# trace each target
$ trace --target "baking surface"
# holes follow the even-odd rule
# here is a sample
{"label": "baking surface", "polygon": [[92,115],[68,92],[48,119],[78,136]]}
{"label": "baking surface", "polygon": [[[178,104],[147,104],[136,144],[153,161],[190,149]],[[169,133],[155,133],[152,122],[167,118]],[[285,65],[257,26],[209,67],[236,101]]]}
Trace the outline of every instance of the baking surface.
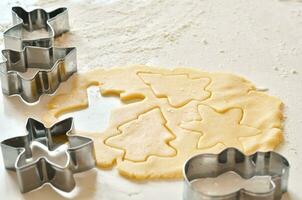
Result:
{"label": "baking surface", "polygon": [[[213,0],[193,1],[189,0],[177,1],[160,0],[148,1],[113,1],[107,0],[83,1],[79,0],[69,1],[9,1],[0,1],[1,12],[0,21],[0,31],[4,31],[11,23],[10,9],[11,5],[25,5],[29,10],[33,6],[42,6],[49,9],[60,6],[68,6],[70,15],[71,32],[57,39],[56,44],[62,46],[76,46],[78,50],[78,65],[80,71],[96,67],[106,67],[136,64],[143,64],[168,67],[179,66],[189,66],[208,71],[231,72],[245,77],[261,89],[268,90],[269,94],[279,97],[285,103],[285,142],[276,150],[288,158],[291,164],[289,184],[289,192],[283,199],[297,200],[302,199],[300,180],[302,180],[302,153],[301,140],[299,132],[302,128],[302,121],[299,116],[302,109],[302,69],[300,65],[302,61],[302,40],[301,36],[302,28],[302,3],[298,1],[258,0],[249,1],[243,0]],[[0,197],[7,199],[63,199],[67,198],[86,199],[182,199],[182,181],[152,181],[136,183],[119,176],[115,170],[94,170],[76,175],[77,188],[71,194],[63,194],[54,190],[48,185],[39,190],[22,195],[18,191],[15,173],[4,170],[2,157],[0,163]],[[23,104],[17,97],[11,98],[3,97],[0,93],[0,104],[1,140],[10,137],[24,134],[26,120],[27,116],[34,116],[49,98],[44,96],[39,105],[30,107]],[[76,129],[88,131],[101,131],[105,129],[108,121],[111,109],[120,105],[119,99],[111,97],[101,97],[95,88],[89,88],[89,101],[90,107],[86,110],[76,112],[67,116],[74,116]],[[0,45],[4,45],[1,37]],[[63,83],[61,89],[67,86]]]}

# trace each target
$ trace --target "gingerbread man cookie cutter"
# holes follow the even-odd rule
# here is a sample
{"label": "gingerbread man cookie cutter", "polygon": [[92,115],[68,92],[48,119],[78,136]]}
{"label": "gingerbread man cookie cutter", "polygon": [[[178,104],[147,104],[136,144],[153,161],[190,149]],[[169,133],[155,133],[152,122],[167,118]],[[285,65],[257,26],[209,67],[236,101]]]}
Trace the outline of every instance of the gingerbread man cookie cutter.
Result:
{"label": "gingerbread man cookie cutter", "polygon": [[[73,127],[73,118],[68,118],[55,124],[51,128],[46,128],[42,123],[29,117],[26,127],[28,135],[10,138],[1,142],[1,145],[4,162],[6,169],[16,171],[18,181],[21,192],[25,193],[37,188],[38,188],[46,183],[50,183],[53,186],[63,191],[68,192],[72,190],[75,186],[75,181],[73,175],[75,173],[82,172],[94,168],[96,164],[94,148],[92,139],[76,135],[72,135]],[[39,156],[35,161],[28,161],[33,155],[31,148],[32,141],[38,142],[48,147],[48,150],[55,150],[61,145],[68,143],[68,148],[65,152],[67,160],[65,164],[62,166],[52,162],[46,156]]]}
{"label": "gingerbread man cookie cutter", "polygon": [[[68,12],[67,8],[63,7],[54,10],[50,12],[47,12],[43,9],[36,9],[28,12],[21,7],[12,7],[13,26],[7,30],[3,34],[4,40],[4,44],[5,48],[17,51],[21,51],[24,47],[28,46],[49,47],[53,46],[54,38],[68,31],[69,31],[69,21]],[[24,30],[31,32],[42,29],[46,29],[48,36],[35,39],[28,39],[24,38]]]}
{"label": "gingerbread man cookie cutter", "polygon": [[[286,158],[275,152],[256,152],[254,155],[246,156],[241,152],[234,148],[227,148],[227,149],[218,154],[200,154],[192,157],[185,163],[183,172],[185,180],[183,196],[184,200],[258,200],[280,200],[283,193],[287,191],[288,178],[290,165]],[[271,186],[269,190],[265,192],[250,191],[243,188],[235,192],[223,195],[210,195],[196,190],[196,188],[192,187],[192,181],[202,178],[216,177],[228,171],[233,171],[240,175],[243,178],[248,179],[254,176],[271,176]]]}

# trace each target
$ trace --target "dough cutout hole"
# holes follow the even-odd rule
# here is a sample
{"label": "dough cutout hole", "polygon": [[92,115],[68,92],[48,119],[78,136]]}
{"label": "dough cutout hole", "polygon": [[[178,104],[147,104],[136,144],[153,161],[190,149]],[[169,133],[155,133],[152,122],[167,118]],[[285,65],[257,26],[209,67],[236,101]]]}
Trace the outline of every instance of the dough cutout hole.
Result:
{"label": "dough cutout hole", "polygon": [[74,117],[74,125],[76,130],[80,132],[84,130],[87,132],[103,132],[108,126],[111,113],[111,110],[118,107],[122,105],[121,101],[117,97],[107,96],[105,97],[101,95],[100,90],[98,86],[91,86],[87,89],[88,101],[88,107],[84,109],[78,110],[64,114],[58,119],[64,119],[70,117]]}

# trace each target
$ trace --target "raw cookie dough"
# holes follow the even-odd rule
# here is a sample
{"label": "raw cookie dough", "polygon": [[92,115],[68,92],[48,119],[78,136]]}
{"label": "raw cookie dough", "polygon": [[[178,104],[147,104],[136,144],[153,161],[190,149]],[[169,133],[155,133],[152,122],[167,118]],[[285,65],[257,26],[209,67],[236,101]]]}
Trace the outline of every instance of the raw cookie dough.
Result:
{"label": "raw cookie dough", "polygon": [[240,137],[247,137],[251,136],[258,135],[261,131],[255,128],[240,124],[243,115],[243,111],[238,108],[233,108],[229,110],[222,112],[217,112],[213,109],[208,106],[203,105],[199,105],[198,109],[201,116],[202,120],[187,122],[183,122],[180,126],[183,128],[194,131],[200,132],[201,136],[197,146],[200,148],[208,148],[213,146],[218,143],[222,143],[227,146],[234,146],[243,151],[244,149],[241,144],[239,140]]}
{"label": "raw cookie dough", "polygon": [[106,69],[100,68],[84,73],[74,75],[72,79],[72,87],[71,91],[54,96],[48,104],[48,112],[44,119],[45,122],[52,123],[63,114],[88,107],[87,88],[92,85],[100,87],[101,94],[106,96],[111,95],[118,96],[125,104],[119,108],[112,111],[107,129],[102,133],[87,133],[83,130],[78,133],[94,139],[96,151],[97,163],[99,167],[111,167],[116,165],[119,172],[124,176],[135,179],[168,178],[182,177],[182,168],[184,161],[194,154],[203,153],[217,153],[226,147],[232,146],[242,150],[245,154],[251,154],[258,150],[265,151],[272,150],[283,140],[282,127],[282,102],[278,99],[256,90],[253,84],[242,78],[228,73],[210,73],[188,68],[163,69],[144,66],[131,66],[118,68]]}
{"label": "raw cookie dough", "polygon": [[[138,162],[141,161],[145,161],[148,157],[153,155],[164,156],[175,156],[177,151],[168,145],[169,141],[175,139],[173,133],[169,132],[169,129],[165,127],[166,122],[159,108],[156,108],[140,115],[139,115],[138,119],[129,122],[120,126],[118,129],[121,133],[105,141],[106,144],[113,147],[123,149],[125,153],[124,158],[130,160]],[[150,129],[150,124],[153,124],[152,129]]]}

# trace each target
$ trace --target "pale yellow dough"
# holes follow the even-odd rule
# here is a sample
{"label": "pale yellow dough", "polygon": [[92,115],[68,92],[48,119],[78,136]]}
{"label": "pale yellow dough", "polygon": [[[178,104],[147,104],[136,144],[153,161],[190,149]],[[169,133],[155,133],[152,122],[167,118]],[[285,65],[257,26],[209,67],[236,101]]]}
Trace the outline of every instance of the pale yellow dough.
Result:
{"label": "pale yellow dough", "polygon": [[236,147],[248,155],[258,150],[263,151],[273,150],[283,140],[282,127],[282,102],[278,99],[256,90],[253,84],[242,78],[231,74],[221,73],[210,73],[188,68],[176,68],[172,70],[142,66],[114,68],[105,70],[101,68],[84,73],[75,75],[72,80],[72,90],[55,96],[48,104],[48,112],[44,119],[46,123],[53,123],[62,114],[88,107],[87,88],[92,85],[99,86],[102,95],[117,95],[125,104],[119,108],[112,111],[107,129],[102,133],[86,133],[84,129],[78,133],[93,138],[95,143],[97,161],[98,167],[111,167],[116,165],[119,173],[127,177],[137,179],[164,178],[174,178],[182,176],[182,167],[186,159],[193,155],[200,153],[217,153],[226,147]]}
{"label": "pale yellow dough", "polygon": [[[156,108],[143,114],[139,115],[138,119],[129,122],[120,126],[117,130],[120,130],[121,134],[110,138],[105,141],[105,144],[117,148],[124,149],[124,158],[130,160],[139,162],[140,161],[145,161],[148,157],[153,155],[164,156],[175,156],[177,151],[170,146],[169,147],[168,142],[175,138],[173,134],[165,127],[166,122],[159,108]],[[150,128],[150,124],[153,124],[152,129]]]}

